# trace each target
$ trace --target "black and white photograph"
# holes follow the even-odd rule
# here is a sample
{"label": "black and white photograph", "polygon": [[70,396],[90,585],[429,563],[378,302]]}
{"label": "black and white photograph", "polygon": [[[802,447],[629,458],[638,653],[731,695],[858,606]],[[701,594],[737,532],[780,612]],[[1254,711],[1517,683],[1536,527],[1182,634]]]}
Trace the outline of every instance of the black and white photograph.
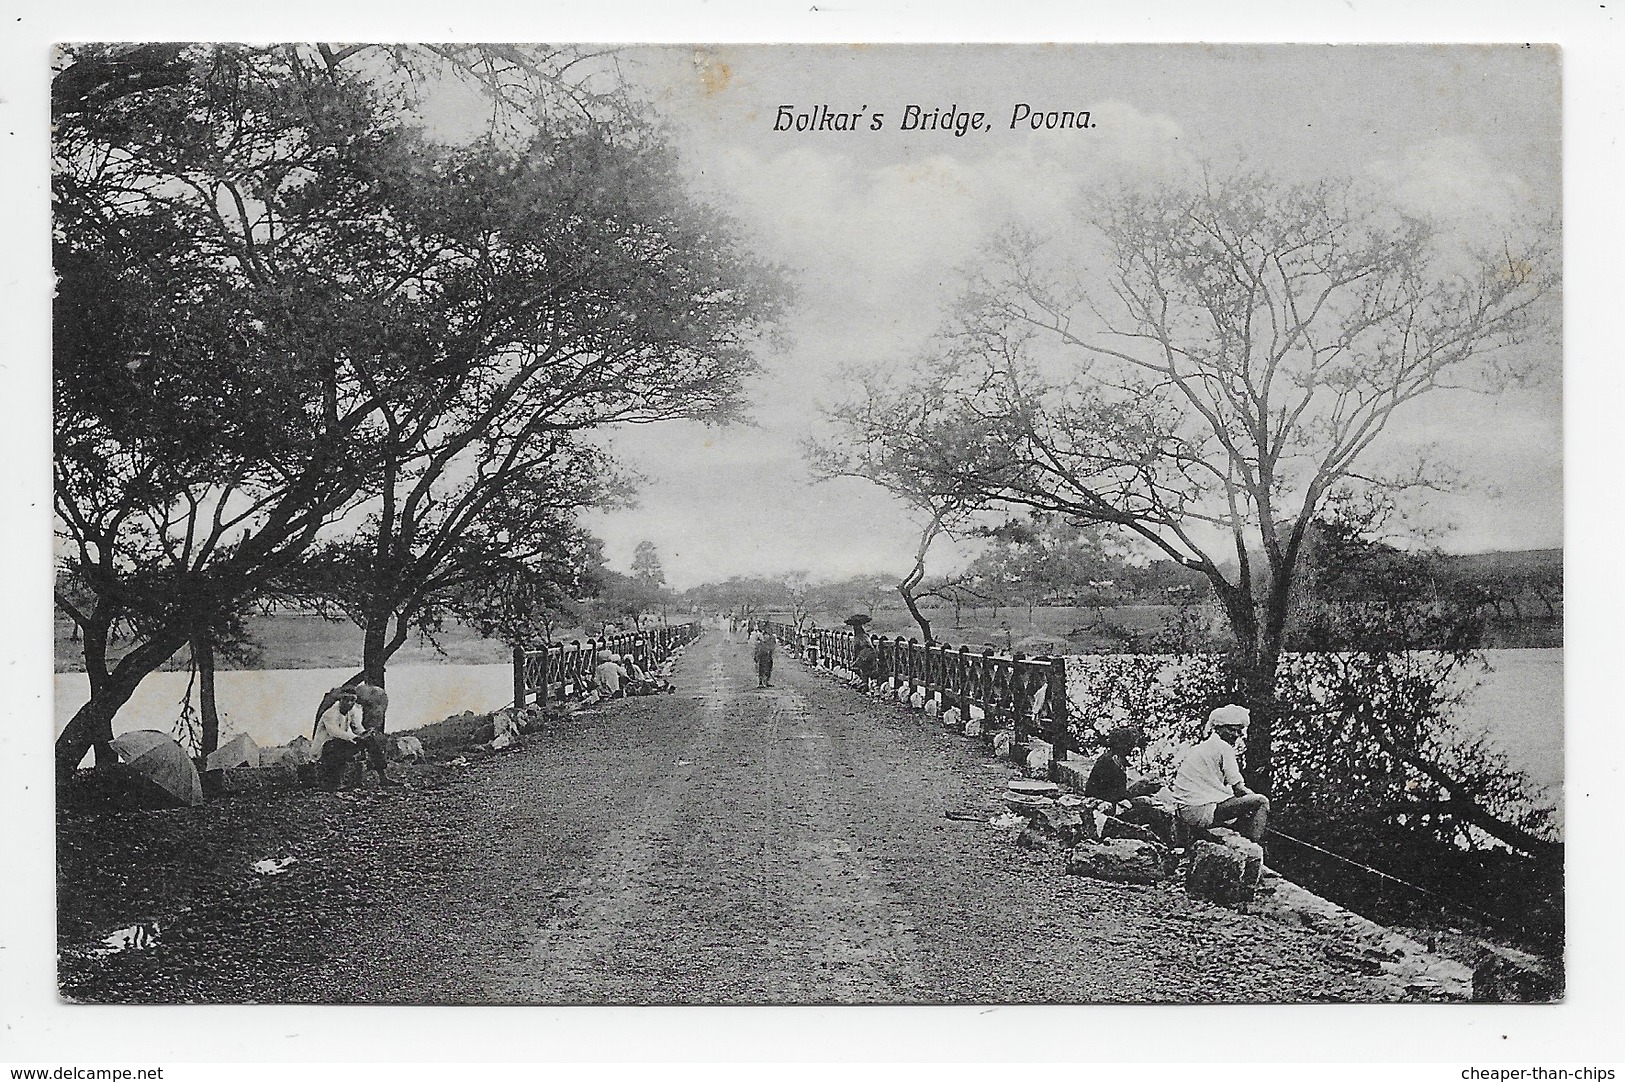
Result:
{"label": "black and white photograph", "polygon": [[762,1004],[1554,1000],[1562,997],[1562,483],[1558,50],[1511,46],[594,46],[161,43],[64,46],[53,79],[54,331],[60,989],[83,1002],[681,1003]]}
{"label": "black and white photograph", "polygon": [[[1497,1032],[1572,1004],[1578,904],[1567,827],[1595,798],[1573,779],[1577,719],[1565,713],[1566,376],[1565,46],[1551,41],[755,42],[189,40],[57,37],[49,59],[49,445],[51,741],[28,760],[54,829],[54,1008],[191,1007],[1198,1007],[1196,1027],[1223,1026],[1225,1007],[1315,1006],[1314,1018],[1454,1017],[1494,1003]],[[1036,1052],[1048,1023],[1026,1022],[1001,1039]]]}

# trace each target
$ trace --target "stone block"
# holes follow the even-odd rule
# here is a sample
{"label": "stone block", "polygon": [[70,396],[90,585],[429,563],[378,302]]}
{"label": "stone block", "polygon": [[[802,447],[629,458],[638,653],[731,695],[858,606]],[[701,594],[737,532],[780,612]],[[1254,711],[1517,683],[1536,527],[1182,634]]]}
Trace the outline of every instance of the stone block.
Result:
{"label": "stone block", "polygon": [[1199,840],[1192,844],[1185,879],[1187,894],[1226,905],[1233,905],[1250,900],[1252,883],[1246,877],[1248,861],[1244,853],[1215,841]]}
{"label": "stone block", "polygon": [[1049,777],[1051,760],[1048,746],[1033,740],[1029,745],[1023,768],[1025,773],[1029,777],[1041,777],[1045,778]]}
{"label": "stone block", "polygon": [[1060,848],[1060,844],[1053,834],[1042,828],[1040,820],[1036,818],[1028,821],[1022,830],[1018,832],[1014,839],[1016,845],[1021,848],[1035,850],[1048,850]]}
{"label": "stone block", "polygon": [[1216,827],[1207,831],[1207,838],[1242,856],[1245,862],[1243,881],[1250,888],[1256,886],[1260,880],[1263,866],[1263,851],[1262,847],[1234,830],[1224,827]]}
{"label": "stone block", "polygon": [[1114,816],[1107,816],[1101,830],[1101,836],[1106,839],[1125,838],[1156,843],[1162,843],[1156,833],[1146,826],[1126,822]]}
{"label": "stone block", "polygon": [[1051,807],[1044,809],[1039,818],[1063,847],[1070,848],[1094,837],[1093,821],[1074,807],[1058,802]]}
{"label": "stone block", "polygon": [[1133,883],[1155,883],[1166,875],[1168,866],[1168,850],[1157,843],[1131,839],[1112,839],[1078,846],[1067,854],[1067,872],[1107,881]]}

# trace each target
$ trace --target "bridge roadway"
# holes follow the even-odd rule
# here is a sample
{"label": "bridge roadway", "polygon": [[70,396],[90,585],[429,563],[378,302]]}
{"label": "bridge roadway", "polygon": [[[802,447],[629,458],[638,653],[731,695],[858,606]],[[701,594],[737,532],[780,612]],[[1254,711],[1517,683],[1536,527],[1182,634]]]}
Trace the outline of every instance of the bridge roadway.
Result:
{"label": "bridge roadway", "polygon": [[[757,689],[748,647],[711,631],[690,647],[676,669],[677,694],[612,703],[577,717],[571,726],[407,792],[367,798],[356,813],[365,826],[347,835],[364,898],[331,916],[320,959],[282,971],[263,969],[257,996],[272,1000],[517,1003],[986,1003],[1135,1001],[1186,1002],[1396,998],[1398,990],[1335,963],[1316,933],[1186,900],[1180,888],[1112,885],[1063,875],[1058,856],[1019,850],[986,823],[1012,771],[978,744],[897,707],[874,702],[780,654],[771,688]],[[949,820],[947,812],[976,814],[982,821]]]}

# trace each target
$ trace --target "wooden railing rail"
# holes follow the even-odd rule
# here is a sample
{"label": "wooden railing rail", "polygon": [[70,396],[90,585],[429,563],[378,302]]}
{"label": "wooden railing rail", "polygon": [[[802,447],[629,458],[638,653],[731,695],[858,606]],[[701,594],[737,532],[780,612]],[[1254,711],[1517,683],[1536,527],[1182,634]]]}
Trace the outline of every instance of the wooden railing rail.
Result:
{"label": "wooden railing rail", "polygon": [[695,640],[701,631],[698,622],[650,628],[598,638],[551,644],[531,651],[516,646],[513,651],[514,685],[514,703],[520,709],[533,704],[545,708],[550,701],[561,701],[581,694],[588,678],[604,654],[629,655],[644,669],[654,668],[663,663],[673,650]]}
{"label": "wooden railing rail", "polygon": [[[1068,705],[1064,658],[1001,654],[989,646],[978,649],[895,637],[866,637],[880,657],[876,679],[889,686],[905,688],[908,703],[935,701],[941,711],[957,705],[964,718],[972,717],[972,706],[980,713],[984,739],[991,740],[994,733],[1008,728],[1016,745],[1025,745],[1034,734],[1044,737],[1052,746],[1052,766],[1064,760],[1068,743]],[[842,629],[799,629],[788,623],[766,622],[778,640],[817,667],[853,671],[861,639],[854,632]]]}

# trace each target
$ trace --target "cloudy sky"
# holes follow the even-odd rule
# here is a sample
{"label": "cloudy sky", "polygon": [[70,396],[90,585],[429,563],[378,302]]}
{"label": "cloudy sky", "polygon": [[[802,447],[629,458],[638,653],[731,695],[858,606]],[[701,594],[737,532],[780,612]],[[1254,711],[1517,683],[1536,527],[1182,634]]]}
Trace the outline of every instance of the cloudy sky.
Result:
{"label": "cloudy sky", "polygon": [[[1289,179],[1347,176],[1372,182],[1406,208],[1431,213],[1470,232],[1498,222],[1555,214],[1560,191],[1558,63],[1553,50],[1474,46],[787,46],[642,47],[623,54],[624,70],[648,95],[671,128],[697,193],[728,208],[762,256],[789,268],[798,296],[787,318],[788,345],[763,358],[765,373],[750,386],[753,425],[720,429],[675,423],[615,433],[609,442],[648,481],[637,509],[593,516],[612,565],[625,569],[639,540],[656,544],[673,585],[801,568],[821,578],[906,567],[913,529],[892,499],[862,481],[810,482],[800,444],[819,427],[819,407],[843,394],[842,368],[892,366],[912,357],[941,325],[960,277],[995,232],[1016,223],[1057,231],[1085,215],[1090,194],[1118,181],[1176,175],[1200,162],[1263,168]],[[1463,492],[1431,500],[1423,521],[1459,551],[1562,544],[1561,384],[1555,345],[1543,383],[1494,396],[1456,395],[1425,400],[1397,419],[1387,451],[1427,445],[1462,469]],[[773,131],[782,106],[887,115],[879,131]],[[903,131],[901,121],[907,106],[987,114],[986,131]],[[1093,130],[1032,131],[1009,121],[1021,102],[1040,110],[1091,110]],[[946,565],[967,554],[948,547],[937,558]]]}

